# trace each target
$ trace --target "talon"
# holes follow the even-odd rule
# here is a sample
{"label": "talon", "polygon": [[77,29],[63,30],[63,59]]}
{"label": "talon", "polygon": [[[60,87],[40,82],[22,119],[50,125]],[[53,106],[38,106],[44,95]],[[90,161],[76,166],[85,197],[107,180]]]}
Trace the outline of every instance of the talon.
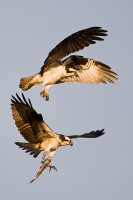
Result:
{"label": "talon", "polygon": [[51,168],[49,170],[50,173],[51,169],[52,169],[56,171],[57,171],[57,168],[54,166],[51,165],[47,167]]}
{"label": "talon", "polygon": [[41,94],[40,95],[43,97],[44,97],[43,91],[39,93]]}
{"label": "talon", "polygon": [[48,101],[49,99],[49,95],[47,95],[46,97],[45,95],[45,100]]}
{"label": "talon", "polygon": [[78,71],[74,71],[74,75],[77,77],[79,77],[79,72]]}
{"label": "talon", "polygon": [[44,98],[45,98],[46,101],[50,100],[49,99],[49,95],[44,91],[43,91],[39,94]]}
{"label": "talon", "polygon": [[45,160],[43,160],[42,159],[41,164],[43,164]]}
{"label": "talon", "polygon": [[69,68],[67,70],[68,73],[72,73],[72,76],[75,76],[79,77],[79,69]]}

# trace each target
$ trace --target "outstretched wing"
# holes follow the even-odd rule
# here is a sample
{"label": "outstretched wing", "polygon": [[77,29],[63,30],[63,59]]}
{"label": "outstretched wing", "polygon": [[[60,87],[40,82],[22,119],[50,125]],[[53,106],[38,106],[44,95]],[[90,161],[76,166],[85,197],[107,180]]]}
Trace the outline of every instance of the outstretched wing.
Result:
{"label": "outstretched wing", "polygon": [[38,143],[42,141],[45,137],[54,137],[54,133],[53,132],[49,127],[43,120],[42,115],[37,113],[33,108],[31,103],[30,99],[26,100],[23,94],[22,95],[22,100],[16,93],[16,97],[12,96],[11,103],[12,114],[15,121],[15,123],[22,136],[29,142],[34,143]]}
{"label": "outstretched wing", "polygon": [[73,76],[69,76],[61,78],[57,83],[72,82],[76,82],[93,83],[100,83],[100,82],[104,83],[111,82],[109,83],[114,83],[115,80],[117,80],[117,74],[111,70],[111,68],[102,62],[91,59],[85,58],[81,56],[79,56],[73,55],[63,61],[65,66],[66,66],[66,71],[68,70],[69,72],[69,68],[73,69],[77,71],[77,75]]}
{"label": "outstretched wing", "polygon": [[91,44],[95,44],[97,40],[101,41],[104,39],[100,37],[102,37],[107,35],[107,31],[105,30],[100,27],[93,27],[89,28],[86,29],[82,30],[81,30],[69,36],[62,41],[53,49],[50,52],[44,63],[43,67],[41,69],[41,73],[45,67],[49,66],[49,65],[57,60],[59,60],[70,54],[78,51],[83,49],[83,48],[88,46]]}
{"label": "outstretched wing", "polygon": [[105,135],[104,129],[100,130],[94,131],[89,132],[91,133],[87,133],[80,135],[73,135],[67,136],[71,139],[82,138],[96,138],[102,136],[104,133]]}

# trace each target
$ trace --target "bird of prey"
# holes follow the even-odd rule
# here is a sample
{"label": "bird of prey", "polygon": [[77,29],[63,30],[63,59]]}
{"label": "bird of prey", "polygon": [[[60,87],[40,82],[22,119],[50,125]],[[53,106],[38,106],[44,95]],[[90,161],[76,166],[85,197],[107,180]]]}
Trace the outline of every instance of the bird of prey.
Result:
{"label": "bird of prey", "polygon": [[52,158],[55,153],[56,149],[60,147],[60,146],[73,145],[73,143],[72,139],[79,138],[96,138],[104,134],[104,129],[95,131],[91,131],[90,133],[86,133],[81,135],[73,135],[67,136],[53,132],[51,128],[44,122],[42,115],[37,113],[34,109],[29,98],[27,101],[23,94],[22,93],[22,98],[20,98],[17,93],[16,96],[12,96],[11,103],[12,114],[16,125],[21,134],[27,142],[28,143],[20,142],[15,142],[15,144],[19,146],[22,150],[26,150],[26,154],[28,151],[33,157],[37,157],[41,151],[43,152],[42,157],[42,164],[38,172],[35,177],[31,182],[32,182],[36,179],[37,179],[44,169],[48,167],[52,169],[56,170],[56,167],[51,164],[51,162]]}
{"label": "bird of prey", "polygon": [[115,80],[117,80],[117,74],[112,71],[110,67],[102,62],[76,55],[71,55],[63,60],[62,59],[70,54],[78,51],[83,49],[83,48],[96,43],[96,41],[100,41],[104,40],[102,37],[107,35],[107,31],[99,27],[91,27],[74,33],[63,40],[54,48],[49,52],[48,56],[45,60],[43,65],[41,68],[40,72],[34,75],[20,79],[19,87],[24,91],[29,89],[33,86],[42,83],[42,89],[41,96],[48,100],[49,98],[48,90],[52,85],[61,83],[70,82],[74,82],[95,83],[114,83]]}

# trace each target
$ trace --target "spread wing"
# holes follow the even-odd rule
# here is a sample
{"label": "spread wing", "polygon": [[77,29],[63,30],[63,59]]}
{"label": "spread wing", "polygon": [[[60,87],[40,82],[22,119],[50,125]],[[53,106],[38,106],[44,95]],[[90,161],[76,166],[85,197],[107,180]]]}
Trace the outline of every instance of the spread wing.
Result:
{"label": "spread wing", "polygon": [[105,64],[101,62],[79,56],[73,55],[63,61],[65,66],[66,66],[66,71],[70,69],[69,68],[73,69],[77,71],[77,75],[73,76],[64,77],[62,78],[57,82],[56,83],[72,82],[76,82],[93,83],[100,83],[100,82],[104,83],[111,82],[109,83],[114,83],[115,80],[117,80],[117,74],[111,70],[111,68]]}
{"label": "spread wing", "polygon": [[102,136],[104,133],[105,135],[104,129],[100,130],[94,131],[89,132],[91,133],[87,133],[80,135],[73,135],[67,136],[71,139],[82,138],[96,138]]}
{"label": "spread wing", "polygon": [[41,114],[38,114],[33,108],[30,99],[26,100],[23,94],[22,95],[22,100],[16,93],[16,97],[12,96],[11,102],[12,101],[11,105],[12,113],[15,123],[22,136],[29,142],[34,143],[38,143],[42,141],[45,137],[54,137],[55,135],[53,132],[45,122],[44,122]]}
{"label": "spread wing", "polygon": [[82,30],[81,30],[69,36],[59,43],[55,48],[50,51],[48,56],[45,61],[43,66],[41,69],[41,73],[44,69],[44,68],[48,66],[57,60],[59,60],[65,57],[70,54],[78,51],[83,49],[83,48],[88,46],[91,44],[95,44],[97,40],[101,41],[105,39],[101,38],[102,37],[107,35],[107,31],[103,29],[100,27],[93,27],[89,28],[86,29]]}

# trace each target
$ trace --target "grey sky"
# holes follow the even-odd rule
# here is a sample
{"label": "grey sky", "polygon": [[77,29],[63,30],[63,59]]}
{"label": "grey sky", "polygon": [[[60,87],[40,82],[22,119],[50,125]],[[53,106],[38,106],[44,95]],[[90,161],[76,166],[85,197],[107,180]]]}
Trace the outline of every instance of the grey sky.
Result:
{"label": "grey sky", "polygon": [[[1,73],[0,86],[1,96],[0,117],[1,149],[0,190],[0,199],[17,199],[21,200],[26,199],[56,199],[61,200],[74,199],[79,200],[84,199],[99,200],[118,200],[133,199],[133,135],[132,131],[133,115],[133,82],[132,84],[133,64],[132,60],[133,54],[133,1],[129,0],[118,1],[114,0],[110,1],[103,0],[99,1],[93,0],[86,0],[78,1],[74,0],[62,1],[26,0],[21,1],[15,0],[0,0],[0,63]],[[74,83],[62,84],[54,86],[50,89],[50,101],[46,103],[40,95],[41,86],[38,86],[24,93],[27,98],[30,98],[35,109],[39,112],[43,114],[44,119],[55,132],[66,134],[79,134],[93,130],[105,128],[106,134],[100,138],[87,140],[75,140],[73,148],[69,147],[63,147],[58,149],[53,159],[53,163],[58,169],[58,171],[49,173],[48,170],[44,171],[37,181],[30,185],[28,183],[35,175],[40,165],[41,155],[36,160],[13,144],[16,141],[24,141],[17,129],[12,118],[10,106],[10,101],[11,95],[22,94],[18,86],[20,78],[37,73],[42,65],[49,51],[63,39],[69,35],[77,31],[92,26],[100,26],[108,30],[108,35],[103,42],[99,42],[77,53],[78,54],[101,61],[111,66],[114,71],[118,73],[120,79],[113,85],[94,85]]]}

